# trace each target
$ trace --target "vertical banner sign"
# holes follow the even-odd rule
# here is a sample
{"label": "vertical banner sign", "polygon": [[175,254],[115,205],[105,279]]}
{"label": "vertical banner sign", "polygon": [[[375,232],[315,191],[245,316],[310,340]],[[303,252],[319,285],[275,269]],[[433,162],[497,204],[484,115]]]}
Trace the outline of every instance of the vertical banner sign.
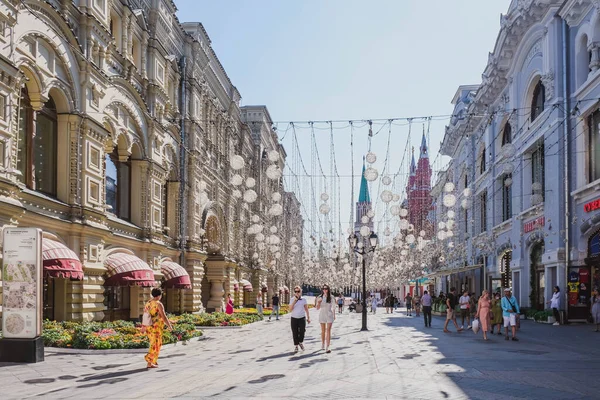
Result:
{"label": "vertical banner sign", "polygon": [[36,228],[4,228],[3,233],[3,251],[2,268],[3,290],[3,313],[2,324],[3,338],[34,338],[41,335],[42,327],[42,234],[41,230]]}

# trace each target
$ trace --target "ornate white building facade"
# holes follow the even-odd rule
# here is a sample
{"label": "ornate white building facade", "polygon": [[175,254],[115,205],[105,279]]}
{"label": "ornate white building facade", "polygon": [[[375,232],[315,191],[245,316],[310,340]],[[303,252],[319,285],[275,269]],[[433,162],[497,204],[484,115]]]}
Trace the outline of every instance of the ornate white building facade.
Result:
{"label": "ornate white building facade", "polygon": [[[110,318],[138,318],[151,286],[165,286],[167,310],[174,312],[220,310],[225,293],[236,293],[236,304],[252,304],[258,294],[285,284],[276,274],[284,259],[274,257],[279,251],[276,245],[261,249],[247,230],[256,215],[264,223],[279,227],[281,217],[269,215],[268,207],[275,203],[273,192],[284,193],[281,182],[260,181],[265,154],[278,153],[277,166],[283,170],[285,153],[267,119],[258,135],[240,107],[240,95],[212,49],[208,35],[200,23],[180,23],[175,16],[175,4],[170,0],[125,0],[27,1],[3,0],[0,5],[0,226],[39,227],[44,231],[45,316],[52,319],[99,320]],[[231,182],[233,174],[255,179],[257,199],[251,202],[242,201],[238,187]],[[242,169],[234,171],[229,163],[235,154],[246,160]],[[269,116],[265,106],[260,111]]]}

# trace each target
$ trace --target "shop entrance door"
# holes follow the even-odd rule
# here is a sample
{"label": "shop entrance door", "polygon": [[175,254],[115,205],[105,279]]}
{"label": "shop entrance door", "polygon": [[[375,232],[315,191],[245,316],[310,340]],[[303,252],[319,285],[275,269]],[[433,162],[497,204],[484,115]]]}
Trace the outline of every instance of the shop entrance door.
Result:
{"label": "shop entrance door", "polygon": [[545,308],[544,294],[545,294],[545,270],[536,270],[535,277],[535,284],[536,302],[535,306],[537,310],[543,311]]}
{"label": "shop entrance door", "polygon": [[54,315],[55,297],[55,282],[54,278],[46,277],[43,282],[43,318],[48,320],[53,321],[55,317]]}

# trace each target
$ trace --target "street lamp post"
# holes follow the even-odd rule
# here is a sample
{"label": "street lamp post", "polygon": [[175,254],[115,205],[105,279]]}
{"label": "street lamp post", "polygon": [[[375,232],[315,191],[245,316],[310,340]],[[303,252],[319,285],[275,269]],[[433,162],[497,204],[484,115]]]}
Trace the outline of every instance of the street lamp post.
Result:
{"label": "street lamp post", "polygon": [[348,239],[351,250],[362,256],[362,326],[361,331],[368,331],[367,324],[366,292],[366,261],[365,256],[369,253],[375,252],[378,242],[378,238],[376,234],[372,232],[368,239],[366,237],[362,238],[364,242],[359,242],[356,234],[350,235]]}

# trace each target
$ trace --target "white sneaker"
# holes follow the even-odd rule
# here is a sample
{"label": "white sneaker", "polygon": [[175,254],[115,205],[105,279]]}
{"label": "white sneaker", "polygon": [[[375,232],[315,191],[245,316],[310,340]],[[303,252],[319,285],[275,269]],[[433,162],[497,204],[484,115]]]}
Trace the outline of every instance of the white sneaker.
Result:
{"label": "white sneaker", "polygon": [[467,328],[467,329],[471,329],[471,325],[470,324]]}
{"label": "white sneaker", "polygon": [[464,329],[464,326],[461,325],[460,329]]}
{"label": "white sneaker", "polygon": [[561,325],[560,324],[559,322],[556,322],[552,325],[557,326]]}

